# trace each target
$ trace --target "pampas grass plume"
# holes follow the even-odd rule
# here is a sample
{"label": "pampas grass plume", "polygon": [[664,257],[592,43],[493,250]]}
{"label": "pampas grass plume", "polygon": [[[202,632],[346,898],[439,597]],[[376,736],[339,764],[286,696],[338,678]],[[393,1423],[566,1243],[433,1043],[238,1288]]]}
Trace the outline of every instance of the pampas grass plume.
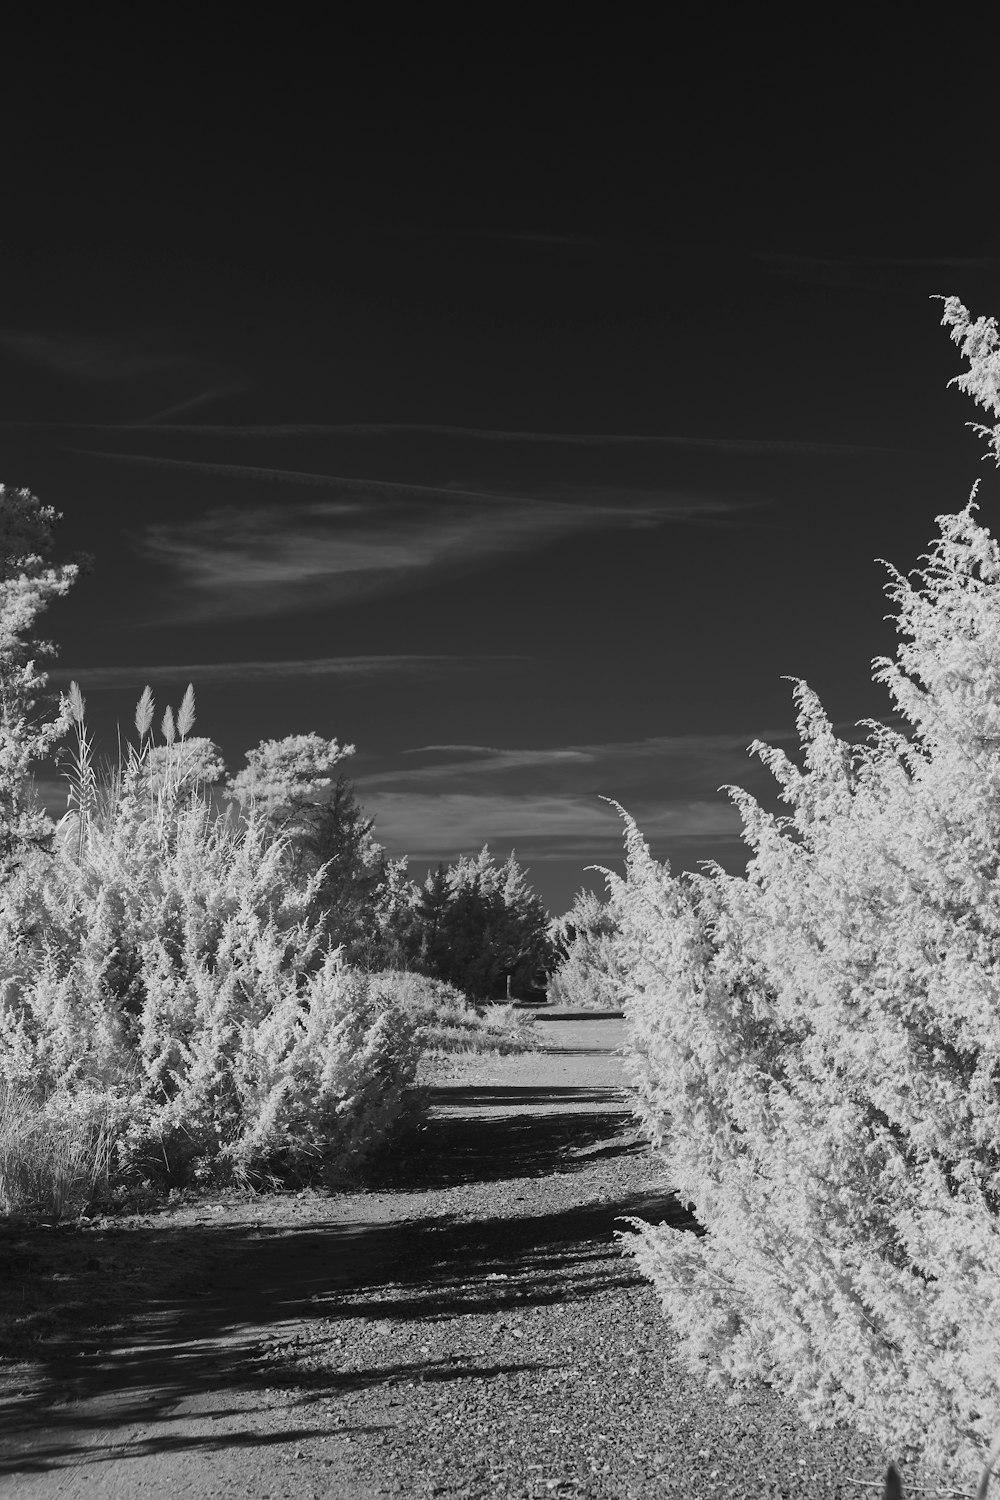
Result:
{"label": "pampas grass plume", "polygon": [[71,682],[67,698],[70,716],[77,726],[81,727],[84,725],[86,701],[76,680]]}
{"label": "pampas grass plume", "polygon": [[193,727],[195,722],[195,697],[193,685],[189,684],[187,688],[177,715],[176,728],[180,738],[184,739]]}
{"label": "pampas grass plume", "polygon": [[154,699],[150,688],[147,684],[138,701],[135,714],[135,725],[141,740],[149,731],[152,724],[154,712]]}

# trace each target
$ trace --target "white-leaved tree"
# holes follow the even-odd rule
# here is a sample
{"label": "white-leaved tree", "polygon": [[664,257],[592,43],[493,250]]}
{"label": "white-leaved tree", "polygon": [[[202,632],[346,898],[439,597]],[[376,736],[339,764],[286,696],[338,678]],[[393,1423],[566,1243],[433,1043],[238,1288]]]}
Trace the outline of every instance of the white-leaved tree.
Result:
{"label": "white-leaved tree", "polygon": [[293,840],[307,838],[313,831],[335,784],[334,773],[342,761],[355,753],[355,747],[311,733],[304,735],[291,735],[279,740],[265,740],[246,754],[246,767],[227,782],[227,794],[243,808],[253,804],[258,814]]}
{"label": "white-leaved tree", "polygon": [[550,925],[550,935],[559,962],[548,982],[548,999],[556,1005],[585,1009],[617,1009],[621,1004],[628,981],[620,956],[619,926],[611,905],[590,891],[580,890],[569,911]]}
{"label": "white-leaved tree", "polygon": [[0,486],[0,879],[11,873],[28,851],[45,845],[54,825],[36,800],[31,780],[31,768],[46,759],[70,726],[65,708],[47,690],[47,676],[41,664],[55,655],[53,645],[34,636],[35,621],[53,600],[66,594],[79,574],[80,563],[52,564],[53,528],[59,517],[52,507],[44,506],[28,489]]}
{"label": "white-leaved tree", "polygon": [[311,733],[262,742],[246,755],[247,766],[227,782],[226,794],[245,812],[252,808],[285,843],[293,880],[316,879],[316,910],[332,940],[342,948],[345,957],[369,966],[385,948],[382,932],[396,897],[399,871],[391,867],[373,833],[373,821],[359,804],[353,787],[340,768],[343,761],[355,753],[355,747]]}
{"label": "white-leaved tree", "polygon": [[[918,572],[889,582],[900,641],[895,657],[873,663],[905,731],[869,723],[862,747],[839,740],[814,693],[801,681],[796,688],[801,764],[765,744],[751,747],[775,775],[787,813],[771,816],[744,791],[732,790],[752,855],[744,878],[715,869],[676,877],[655,860],[626,816],[626,878],[608,877],[629,980],[630,1065],[647,1131],[707,1234],[637,1224],[627,1241],[659,1293],[690,1365],[725,1383],[768,1382],[790,1395],[811,1424],[846,1419],[964,1482],[977,1472],[1000,1422],[1000,1378],[995,1335],[1000,1316],[1000,545],[978,519],[973,497],[961,512],[938,517],[939,533]],[[967,390],[999,418],[996,327],[948,299],[944,317],[972,363]]]}

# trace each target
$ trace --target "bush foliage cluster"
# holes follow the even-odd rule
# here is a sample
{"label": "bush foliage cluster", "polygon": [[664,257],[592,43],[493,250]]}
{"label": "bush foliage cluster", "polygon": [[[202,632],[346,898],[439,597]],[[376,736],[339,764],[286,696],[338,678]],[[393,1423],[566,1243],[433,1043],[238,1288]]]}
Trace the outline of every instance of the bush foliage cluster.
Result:
{"label": "bush foliage cluster", "polygon": [[[55,515],[27,491],[0,489],[0,1172],[0,1212],[45,1204],[53,1214],[76,1211],[90,1199],[168,1190],[189,1183],[341,1182],[392,1141],[420,1104],[413,1082],[422,1050],[452,1046],[522,1047],[525,1030],[501,1009],[486,1017],[469,1002],[491,1000],[510,974],[520,979],[543,956],[547,917],[513,858],[498,868],[487,851],[430,876],[426,890],[407,878],[404,860],[388,861],[340,765],[354,749],[309,733],[261,743],[232,777],[213,741],[194,735],[195,698],[190,686],[177,711],[166,707],[156,735],[154,698],[147,687],[136,705],[135,734],[110,772],[99,773],[78,684],[57,700],[36,664],[53,650],[31,634],[38,614],[75,581],[79,564],[47,565]],[[33,796],[28,770],[70,734],[68,813],[54,826]]]}
{"label": "bush foliage cluster", "polygon": [[[901,730],[870,723],[861,746],[838,739],[816,696],[801,682],[795,687],[802,764],[761,743],[750,747],[773,772],[787,813],[771,816],[743,791],[732,789],[751,854],[745,876],[730,876],[717,867],[676,877],[653,857],[626,815],[626,876],[609,875],[611,908],[629,978],[630,1063],[641,1117],[707,1234],[636,1224],[628,1242],[677,1329],[688,1362],[729,1385],[760,1379],[787,1392],[813,1424],[847,1419],[963,1480],[976,1473],[1000,1423],[1000,1378],[995,1335],[1000,1313],[1000,550],[976,517],[974,498],[959,514],[938,517],[939,533],[920,571],[889,583],[901,643],[895,657],[874,662],[874,676],[890,695]],[[944,314],[974,366],[966,385],[1000,417],[997,328],[951,300]]]}
{"label": "bush foliage cluster", "polygon": [[554,1005],[587,1010],[616,1010],[622,1006],[628,989],[629,977],[621,947],[619,923],[610,904],[602,901],[592,892],[582,889],[576,897],[573,907],[549,928],[558,963],[548,983],[548,998]]}
{"label": "bush foliage cluster", "polygon": [[[89,765],[82,699],[77,691],[68,705],[81,737],[74,803],[50,850],[32,850],[5,887],[0,932],[0,1071],[7,1086],[36,1097],[49,1112],[71,1111],[82,1097],[98,1100],[114,1140],[114,1175],[119,1182],[152,1181],[167,1189],[194,1181],[334,1180],[357,1167],[405,1116],[418,1055],[414,1024],[386,991],[376,996],[365,973],[346,965],[312,914],[320,875],[291,881],[289,845],[252,806],[246,818],[213,808],[165,756],[150,767],[142,701],[139,744],[111,787],[98,787]],[[193,721],[193,693],[185,702]]]}

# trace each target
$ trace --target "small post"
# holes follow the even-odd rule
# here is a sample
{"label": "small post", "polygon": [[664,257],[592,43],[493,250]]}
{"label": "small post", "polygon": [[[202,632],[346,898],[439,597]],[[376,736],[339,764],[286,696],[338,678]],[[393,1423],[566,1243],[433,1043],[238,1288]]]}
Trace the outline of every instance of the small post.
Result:
{"label": "small post", "polygon": [[506,978],[506,999],[508,1004],[511,1003],[512,998],[511,991],[511,975],[508,971]]}

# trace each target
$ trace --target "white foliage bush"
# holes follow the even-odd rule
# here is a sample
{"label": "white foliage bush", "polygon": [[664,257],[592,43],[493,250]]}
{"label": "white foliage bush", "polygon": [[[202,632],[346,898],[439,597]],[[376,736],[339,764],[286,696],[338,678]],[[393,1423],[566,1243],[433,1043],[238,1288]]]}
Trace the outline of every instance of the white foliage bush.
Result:
{"label": "white foliage bush", "polygon": [[626,1240],[660,1295],[689,1364],[728,1384],[763,1380],[788,1393],[814,1425],[845,1419],[964,1481],[976,1473],[1000,1421],[1000,1224],[1000,549],[970,504],[961,513],[938,517],[940,532],[920,573],[890,582],[901,642],[895,658],[873,664],[909,734],[872,724],[864,747],[838,740],[816,697],[803,682],[796,687],[803,765],[762,744],[751,747],[772,770],[789,813],[772,817],[743,791],[732,791],[752,854],[744,879],[719,870],[676,878],[654,860],[628,817],[626,878],[609,877],[630,975],[630,1065],[645,1126],[707,1234],[638,1224]]}
{"label": "white foliage bush", "polygon": [[547,994],[549,1002],[557,1006],[591,1010],[620,1009],[629,978],[620,951],[618,924],[611,906],[599,900],[592,892],[581,890],[576,896],[573,907],[552,925],[551,932],[556,951],[561,955],[561,962],[548,979]]}
{"label": "white foliage bush", "polygon": [[213,811],[183,773],[172,777],[162,763],[155,783],[145,773],[145,753],[133,753],[116,786],[100,798],[78,773],[76,809],[51,855],[37,854],[8,886],[0,932],[0,1082],[31,1093],[49,1112],[70,1111],[77,1096],[99,1092],[115,1112],[118,1174],[177,1185],[190,1179],[342,1178],[384,1143],[407,1114],[419,1051],[414,1024],[402,1008],[373,993],[366,977],[343,966],[308,919],[313,883],[289,883],[283,844],[252,811],[245,821]]}

